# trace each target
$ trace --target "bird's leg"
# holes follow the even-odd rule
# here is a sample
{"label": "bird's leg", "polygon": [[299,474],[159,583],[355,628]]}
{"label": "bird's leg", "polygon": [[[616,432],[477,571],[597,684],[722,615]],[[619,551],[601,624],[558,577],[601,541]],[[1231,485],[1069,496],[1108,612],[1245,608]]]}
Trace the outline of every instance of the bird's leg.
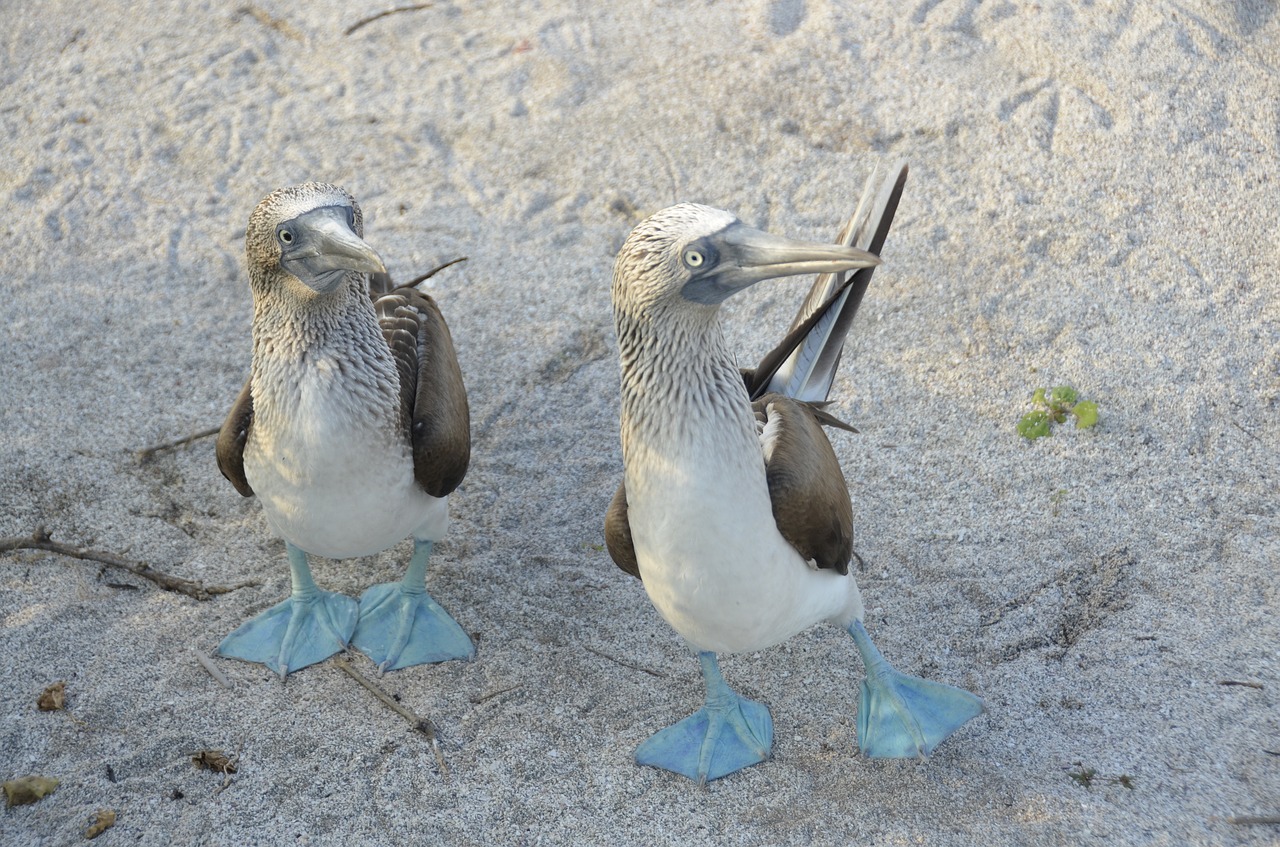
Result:
{"label": "bird's leg", "polygon": [[353,645],[377,663],[381,672],[427,663],[471,658],[475,651],[470,638],[445,610],[437,604],[427,591],[425,581],[427,563],[433,548],[432,541],[415,539],[414,551],[404,578],[398,583],[385,583],[369,587],[361,597],[359,619],[352,640]]}
{"label": "bird's leg", "polygon": [[767,707],[763,704],[743,698],[729,687],[721,674],[715,654],[711,652],[699,652],[707,693],[704,707],[689,717],[653,735],[638,747],[635,756],[637,763],[666,769],[683,775],[700,783],[719,778],[767,759],[770,753],[773,733],[772,721]]}
{"label": "bird's leg", "polygon": [[310,573],[306,552],[286,542],[291,573],[292,591],[290,597],[241,625],[220,642],[218,655],[265,664],[283,678],[290,672],[324,660],[346,647],[355,628],[358,611],[356,601],[343,595],[319,589]]}
{"label": "bird's leg", "polygon": [[862,621],[856,620],[847,627],[863,659],[867,676],[862,682],[857,724],[858,740],[863,753],[872,758],[906,758],[927,756],[944,740],[966,722],[984,711],[982,700],[973,694],[955,687],[907,675],[894,669],[870,640]]}

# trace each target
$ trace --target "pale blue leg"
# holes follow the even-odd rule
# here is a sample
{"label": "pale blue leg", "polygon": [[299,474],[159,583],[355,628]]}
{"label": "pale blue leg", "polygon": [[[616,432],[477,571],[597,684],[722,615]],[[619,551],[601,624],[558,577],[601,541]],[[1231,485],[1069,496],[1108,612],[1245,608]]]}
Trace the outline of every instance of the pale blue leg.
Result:
{"label": "pale blue leg", "polygon": [[768,708],[763,704],[743,698],[730,689],[722,676],[714,653],[699,652],[707,692],[705,706],[689,717],[653,735],[638,747],[635,756],[637,763],[666,769],[681,774],[702,784],[763,761],[769,757],[774,732]]}
{"label": "pale blue leg", "polygon": [[872,758],[908,758],[928,755],[944,740],[966,722],[984,711],[982,700],[973,694],[955,687],[902,674],[891,666],[871,641],[861,621],[855,621],[847,628],[864,660],[867,676],[862,683],[857,723],[858,741],[863,753]]}
{"label": "pale blue leg", "polygon": [[264,664],[284,678],[290,672],[324,660],[345,648],[355,627],[358,611],[356,601],[343,595],[320,590],[312,578],[305,551],[286,543],[291,572],[292,592],[291,597],[246,622],[222,640],[218,648],[218,655]]}
{"label": "pale blue leg", "polygon": [[475,650],[470,638],[446,611],[435,602],[427,592],[425,582],[426,568],[433,546],[432,541],[415,540],[415,547],[407,572],[401,582],[380,584],[368,588],[361,597],[359,619],[351,643],[378,664],[380,673],[420,664],[472,658]]}

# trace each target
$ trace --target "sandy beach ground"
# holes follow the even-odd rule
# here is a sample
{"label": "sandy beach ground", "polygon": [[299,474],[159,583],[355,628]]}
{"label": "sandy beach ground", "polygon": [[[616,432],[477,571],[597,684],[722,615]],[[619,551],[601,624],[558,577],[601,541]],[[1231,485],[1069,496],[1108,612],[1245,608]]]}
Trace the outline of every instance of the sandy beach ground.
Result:
{"label": "sandy beach ground", "polygon": [[[72,845],[100,808],[119,813],[99,844],[481,844],[1270,845],[1280,828],[1238,818],[1280,814],[1280,305],[1280,17],[1273,2],[706,2],[440,2],[351,27],[396,3],[179,2],[147,5],[53,0],[9,9],[0,45],[1,198],[0,537],[46,529],[56,542],[107,551],[207,586],[250,585],[202,602],[103,564],[30,550],[0,554],[0,779],[38,773],[62,780],[50,797],[0,813],[4,845]],[[750,224],[807,240],[834,236],[873,167],[900,159],[913,168],[895,225],[847,350],[832,410],[862,432],[832,435],[853,497],[869,630],[900,668],[980,692],[990,708],[924,762],[874,762],[858,754],[854,719],[861,666],[845,634],[820,626],[764,653],[725,657],[724,674],[742,694],[770,704],[777,729],[773,760],[705,787],[631,762],[636,743],[702,704],[697,662],[602,548],[601,517],[619,477],[616,349],[608,301],[612,258],[630,228],[654,210],[687,199],[731,210]],[[367,237],[401,279],[465,254],[428,285],[451,325],[471,397],[474,459],[428,579],[432,593],[478,641],[477,660],[388,673],[379,684],[437,729],[437,747],[330,661],[279,680],[263,667],[217,659],[225,689],[193,657],[289,591],[282,543],[216,470],[212,438],[138,460],[139,449],[220,425],[248,370],[251,302],[243,268],[243,225],[271,188],[314,178],[341,183],[364,205]],[[781,335],[807,282],[765,283],[726,305],[727,337],[749,365]],[[1063,383],[1100,405],[1100,426],[1028,442],[1013,431],[1035,388]],[[401,575],[409,542],[372,559],[316,562],[317,581],[348,596]],[[190,761],[208,747],[240,754],[230,782]],[[39,712],[36,697],[65,679],[67,709]]]}

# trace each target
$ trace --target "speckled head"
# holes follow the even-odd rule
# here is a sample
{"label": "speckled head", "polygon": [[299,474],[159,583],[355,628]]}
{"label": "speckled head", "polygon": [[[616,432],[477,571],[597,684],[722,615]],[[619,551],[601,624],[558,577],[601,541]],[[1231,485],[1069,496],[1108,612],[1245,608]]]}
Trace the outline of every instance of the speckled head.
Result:
{"label": "speckled head", "polygon": [[363,239],[363,218],[359,205],[349,193],[334,184],[306,183],[278,189],[262,200],[252,213],[246,232],[246,258],[254,288],[299,282],[306,289],[297,289],[298,294],[326,294],[336,290],[350,272],[378,272],[386,270],[380,257]]}
{"label": "speckled head", "polygon": [[730,213],[702,205],[685,203],[666,208],[652,215],[633,229],[620,250],[615,261],[612,293],[615,306],[623,305],[642,309],[679,295],[684,285],[690,282],[700,270],[707,271],[715,260],[715,253],[707,250],[710,237],[740,222]]}
{"label": "speckled head", "polygon": [[730,213],[697,204],[679,204],[658,212],[634,228],[619,252],[615,265],[612,291],[615,310],[638,313],[665,303],[688,307],[695,304],[713,309],[729,296],[761,280],[799,274],[834,272],[880,264],[877,256],[855,248],[798,241],[774,235],[746,226]]}

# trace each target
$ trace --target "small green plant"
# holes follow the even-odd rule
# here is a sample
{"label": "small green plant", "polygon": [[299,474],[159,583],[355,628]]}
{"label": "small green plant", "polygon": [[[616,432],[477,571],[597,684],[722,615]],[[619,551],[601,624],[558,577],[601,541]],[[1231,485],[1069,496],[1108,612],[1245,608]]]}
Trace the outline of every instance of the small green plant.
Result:
{"label": "small green plant", "polygon": [[1098,778],[1112,785],[1119,785],[1128,790],[1134,790],[1136,785],[1136,779],[1127,773],[1117,776],[1109,776],[1100,774],[1096,769],[1084,766],[1081,762],[1075,762],[1075,770],[1067,770],[1067,776],[1079,786],[1089,790]]}
{"label": "small green plant", "polygon": [[1094,779],[1097,775],[1097,771],[1093,768],[1089,768],[1077,764],[1078,770],[1074,771],[1068,771],[1068,776],[1080,786],[1084,788],[1090,788]]}
{"label": "small green plant", "polygon": [[1095,426],[1099,417],[1097,405],[1094,401],[1080,400],[1077,392],[1071,386],[1058,386],[1051,389],[1037,388],[1032,397],[1033,410],[1025,414],[1017,424],[1017,432],[1030,441],[1051,434],[1051,424],[1064,424],[1068,416],[1075,418],[1077,428],[1083,429]]}

